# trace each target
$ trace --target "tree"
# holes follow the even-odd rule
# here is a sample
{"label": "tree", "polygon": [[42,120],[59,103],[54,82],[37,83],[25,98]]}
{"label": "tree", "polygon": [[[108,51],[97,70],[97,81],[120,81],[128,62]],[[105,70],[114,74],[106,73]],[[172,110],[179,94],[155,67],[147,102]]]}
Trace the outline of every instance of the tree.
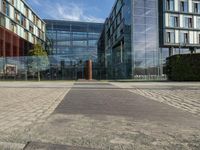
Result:
{"label": "tree", "polygon": [[28,55],[29,56],[28,59],[28,68],[29,72],[35,74],[37,72],[38,81],[40,81],[40,71],[42,71],[46,70],[49,66],[49,61],[47,52],[44,50],[40,44],[35,44],[37,45],[34,45],[33,49],[29,50]]}

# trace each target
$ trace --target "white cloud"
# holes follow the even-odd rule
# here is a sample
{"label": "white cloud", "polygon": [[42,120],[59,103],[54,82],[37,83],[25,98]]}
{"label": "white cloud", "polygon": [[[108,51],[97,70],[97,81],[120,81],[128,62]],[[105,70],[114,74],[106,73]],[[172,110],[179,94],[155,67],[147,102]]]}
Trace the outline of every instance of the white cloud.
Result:
{"label": "white cloud", "polygon": [[[96,22],[104,22],[104,19],[102,18],[98,18],[91,15],[87,15],[85,10],[92,9],[85,6],[86,7],[73,3],[69,3],[65,5],[63,5],[60,3],[55,3],[53,6],[49,4],[50,5],[47,5],[45,12],[48,16],[54,19],[60,19],[74,21],[79,21]],[[38,0],[33,0],[36,1]],[[94,10],[95,12],[95,7]]]}

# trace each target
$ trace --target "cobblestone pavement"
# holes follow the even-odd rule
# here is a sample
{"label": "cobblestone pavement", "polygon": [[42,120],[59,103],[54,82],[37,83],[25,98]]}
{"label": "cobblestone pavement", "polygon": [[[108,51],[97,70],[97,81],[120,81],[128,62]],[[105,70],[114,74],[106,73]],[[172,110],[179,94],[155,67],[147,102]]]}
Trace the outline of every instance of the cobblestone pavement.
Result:
{"label": "cobblestone pavement", "polygon": [[[35,82],[1,82],[0,85],[0,142],[8,142],[19,142],[17,141],[13,141],[8,138],[12,136],[15,137],[15,132],[17,131],[19,133],[27,127],[31,128],[33,126],[37,123],[43,122],[54,110],[57,106],[62,100],[69,90],[73,83],[69,83],[55,82],[56,83],[48,82],[39,82],[41,83]],[[0,143],[0,145],[10,145],[5,143],[3,144]]]}
{"label": "cobblestone pavement", "polygon": [[200,83],[172,83],[168,82],[168,83],[163,82],[161,83],[112,83],[115,85],[119,87],[127,89],[131,92],[141,95],[159,102],[164,103],[182,110],[187,111],[196,115],[200,116]]}

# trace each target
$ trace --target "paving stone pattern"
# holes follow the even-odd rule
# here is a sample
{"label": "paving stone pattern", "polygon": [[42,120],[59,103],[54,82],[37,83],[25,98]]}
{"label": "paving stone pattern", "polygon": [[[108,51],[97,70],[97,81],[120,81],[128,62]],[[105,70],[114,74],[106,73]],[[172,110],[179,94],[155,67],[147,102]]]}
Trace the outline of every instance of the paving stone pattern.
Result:
{"label": "paving stone pattern", "polygon": [[26,141],[20,141],[20,135],[23,134],[32,128],[35,124],[39,123],[43,123],[46,119],[54,110],[62,100],[65,95],[66,95],[70,88],[73,84],[68,82],[67,86],[62,83],[57,83],[57,84],[45,82],[41,83],[35,82],[2,82],[0,85],[0,149],[15,149],[19,149]]}
{"label": "paving stone pattern", "polygon": [[0,126],[0,131],[11,130],[29,125],[33,123],[34,122],[43,120],[43,118],[47,117],[55,108],[60,102],[65,94],[67,93],[66,89],[56,89],[38,88],[34,89],[30,88],[17,89],[9,88],[1,88],[0,93],[1,96],[0,101],[0,121],[1,119]]}
{"label": "paving stone pattern", "polygon": [[200,150],[200,121],[199,117],[188,112],[159,102],[129,91],[130,87],[128,89],[114,86],[112,85],[97,84],[95,89],[95,84],[86,83],[82,84],[76,83],[63,100],[44,124],[38,124],[31,132],[32,137],[37,141],[52,143],[72,145],[75,146],[101,149],[106,150],[192,150]]}
{"label": "paving stone pattern", "polygon": [[140,83],[141,84],[135,83],[130,83],[126,84],[122,83],[113,83],[116,85],[122,88],[129,89],[129,91],[143,96],[154,100],[177,108],[194,114],[200,116],[200,84],[196,83],[188,83],[188,85],[183,83],[161,83],[157,85],[154,85],[155,83],[144,84]]}
{"label": "paving stone pattern", "polygon": [[[0,86],[0,149],[13,150],[20,150],[28,141],[32,141],[32,149],[37,147],[46,149],[50,146],[56,146],[61,147],[68,145],[75,147],[80,147],[107,150],[200,150],[200,117],[198,116],[199,108],[199,91],[200,83],[103,83],[99,82],[95,83],[76,83],[76,84],[65,82],[43,82],[39,83],[35,82],[31,83],[22,82],[10,83],[3,82]],[[187,105],[187,109],[183,109],[182,105]]]}

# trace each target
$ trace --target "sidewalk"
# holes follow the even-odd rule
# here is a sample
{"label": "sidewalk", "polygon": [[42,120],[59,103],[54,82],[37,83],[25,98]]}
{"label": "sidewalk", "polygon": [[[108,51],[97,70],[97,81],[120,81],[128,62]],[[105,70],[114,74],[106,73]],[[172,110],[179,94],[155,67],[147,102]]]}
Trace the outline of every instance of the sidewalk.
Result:
{"label": "sidewalk", "polygon": [[41,136],[39,137],[36,135],[32,134],[34,138],[38,141],[60,144],[65,144],[89,148],[106,149],[113,149],[117,150],[126,149],[130,150],[137,149],[135,150],[158,149],[171,149],[178,147],[181,149],[193,149],[200,146],[200,118],[190,113],[180,110],[176,108],[144,97],[133,93],[125,89],[121,89],[108,83],[76,83],[63,100],[44,124],[41,124],[34,128],[33,132]]}
{"label": "sidewalk", "polygon": [[[200,103],[199,98],[200,84],[164,83],[166,84],[156,83],[117,83],[99,82],[78,82],[74,83],[64,82],[21,82],[17,82],[14,84],[4,82],[0,86],[0,116],[1,120],[0,125],[0,149],[21,150],[27,142],[31,142],[27,148],[31,149],[59,148],[65,147],[78,149],[82,150],[87,149],[100,149],[107,150],[109,149],[120,150],[124,149],[129,150],[146,150],[150,149],[161,150],[171,150],[176,148],[181,150],[200,149],[200,117],[197,115]],[[183,104],[190,108],[186,110],[182,109]]]}

